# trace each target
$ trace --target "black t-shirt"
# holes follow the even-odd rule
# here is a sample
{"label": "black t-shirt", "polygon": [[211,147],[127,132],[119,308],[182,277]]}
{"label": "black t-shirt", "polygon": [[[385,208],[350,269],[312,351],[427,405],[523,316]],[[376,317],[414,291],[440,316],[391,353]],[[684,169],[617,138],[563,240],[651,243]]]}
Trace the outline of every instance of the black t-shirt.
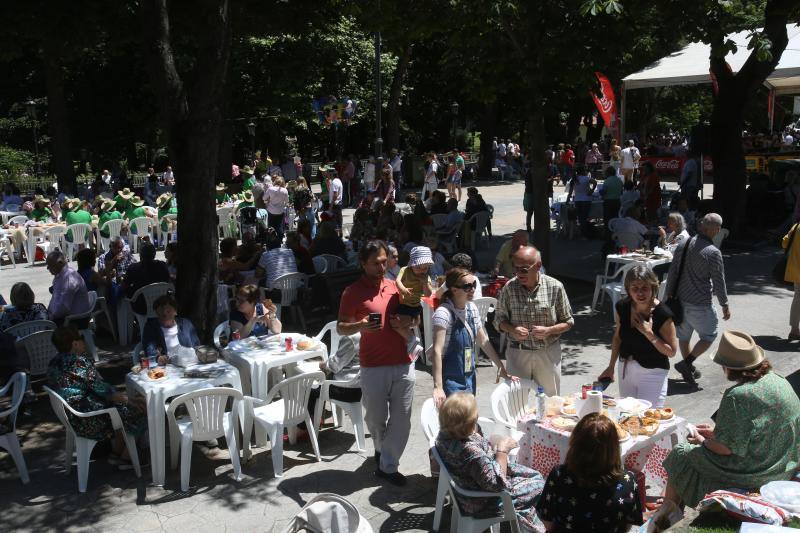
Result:
{"label": "black t-shirt", "polygon": [[[654,345],[644,335],[631,325],[631,300],[626,298],[616,303],[615,308],[620,320],[620,332],[621,346],[619,355],[621,359],[631,358],[638,362],[643,368],[651,368],[669,369],[669,362],[667,357],[659,352]],[[660,331],[663,324],[674,317],[672,311],[661,302],[653,309],[653,331],[660,339]]]}
{"label": "black t-shirt", "polygon": [[639,492],[645,487],[638,487],[633,473],[626,471],[616,484],[591,488],[579,487],[576,479],[563,464],[551,470],[536,506],[536,512],[542,520],[554,523],[556,532],[589,532],[593,531],[607,533],[627,532],[630,524],[639,525],[643,523],[641,502]]}

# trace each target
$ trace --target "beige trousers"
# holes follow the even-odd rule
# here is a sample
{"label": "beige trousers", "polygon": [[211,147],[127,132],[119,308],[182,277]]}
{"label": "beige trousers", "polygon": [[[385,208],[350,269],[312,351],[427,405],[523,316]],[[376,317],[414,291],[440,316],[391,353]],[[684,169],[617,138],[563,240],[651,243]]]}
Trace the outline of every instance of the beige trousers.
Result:
{"label": "beige trousers", "polygon": [[558,341],[542,349],[538,350],[523,350],[509,347],[506,351],[506,366],[508,373],[523,379],[531,379],[544,388],[544,392],[549,396],[560,395],[561,351],[560,343]]}

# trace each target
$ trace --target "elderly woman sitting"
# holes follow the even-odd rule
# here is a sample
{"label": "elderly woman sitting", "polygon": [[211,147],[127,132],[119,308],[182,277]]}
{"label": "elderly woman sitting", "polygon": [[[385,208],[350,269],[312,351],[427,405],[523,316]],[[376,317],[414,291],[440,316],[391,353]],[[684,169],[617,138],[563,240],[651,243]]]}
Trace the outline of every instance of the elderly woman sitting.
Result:
{"label": "elderly woman sitting", "polygon": [[734,382],[723,394],[715,419],[716,425],[699,424],[696,433],[688,438],[689,443],[680,443],[664,460],[663,465],[669,476],[665,497],[665,506],[694,506],[709,492],[726,488],[757,489],[770,481],[789,480],[796,471],[800,460],[800,400],[787,380],[772,372],[771,367],[762,350],[748,334],[726,330],[722,336],[714,361],[722,366],[727,379]]}
{"label": "elderly woman sitting", "polygon": [[3,307],[3,311],[0,315],[0,331],[3,331],[17,324],[29,321],[38,320],[48,320],[48,314],[47,309],[42,303],[35,303],[35,296],[33,291],[27,283],[23,282],[17,282],[11,287],[10,296],[11,305]]}
{"label": "elderly woman sitting", "polygon": [[159,355],[159,363],[165,364],[182,348],[193,348],[201,344],[193,324],[186,318],[177,318],[177,302],[170,292],[156,299],[153,306],[158,317],[148,319],[145,325],[142,337],[142,345],[147,355],[157,351]]}
{"label": "elderly woman sitting", "polygon": [[659,227],[659,245],[672,253],[683,243],[689,240],[689,234],[686,228],[686,224],[682,214],[675,212],[671,212],[667,218],[667,229],[669,233],[663,227]]}
{"label": "elderly woman sitting", "polygon": [[[518,444],[510,437],[502,437],[495,445],[494,452],[488,439],[481,435],[477,427],[478,410],[474,395],[467,393],[455,393],[447,398],[439,412],[440,431],[436,441],[436,448],[447,468],[448,472],[459,486],[465,489],[492,492],[508,491],[511,495],[522,530],[544,533],[545,529],[533,506],[544,487],[544,480],[539,472],[524,466],[508,462],[508,452]],[[466,514],[479,517],[494,516],[499,512],[499,498],[459,499],[460,506]]]}
{"label": "elderly woman sitting", "polygon": [[[125,393],[119,392],[99,375],[91,357],[87,355],[83,338],[74,326],[63,326],[53,332],[52,341],[59,353],[50,361],[47,376],[50,387],[56,392],[74,409],[80,412],[89,412],[114,407],[118,410],[126,431],[138,437],[142,435],[148,427],[143,401],[131,402]],[[108,462],[119,465],[120,470],[133,468],[121,433],[114,430],[109,417],[99,416],[88,418],[79,418],[67,413],[70,423],[78,436],[95,440],[112,439],[112,451]]]}

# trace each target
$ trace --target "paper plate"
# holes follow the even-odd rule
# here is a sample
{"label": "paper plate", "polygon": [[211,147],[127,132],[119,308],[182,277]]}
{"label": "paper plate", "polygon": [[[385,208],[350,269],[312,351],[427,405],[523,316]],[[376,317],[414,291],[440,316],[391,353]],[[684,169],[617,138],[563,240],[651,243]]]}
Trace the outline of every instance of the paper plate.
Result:
{"label": "paper plate", "polygon": [[800,513],[800,483],[789,481],[774,481],[766,484],[761,487],[760,492],[763,499],[784,509],[793,513]]}
{"label": "paper plate", "polygon": [[646,400],[629,397],[628,397],[617,400],[617,407],[620,411],[638,414],[652,406],[652,403]]}

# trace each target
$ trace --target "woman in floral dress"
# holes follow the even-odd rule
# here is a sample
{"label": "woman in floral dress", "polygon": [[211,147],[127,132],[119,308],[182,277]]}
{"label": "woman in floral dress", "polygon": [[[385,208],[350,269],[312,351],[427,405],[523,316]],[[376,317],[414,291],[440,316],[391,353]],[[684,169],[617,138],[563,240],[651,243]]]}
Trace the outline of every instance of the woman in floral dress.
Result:
{"label": "woman in floral dress", "polygon": [[[49,364],[48,373],[49,386],[65,400],[75,411],[88,412],[115,407],[118,411],[126,431],[136,437],[141,436],[147,428],[147,421],[142,402],[134,403],[130,402],[126,394],[119,392],[99,375],[92,360],[86,353],[84,341],[78,330],[71,326],[63,326],[53,332],[53,341],[59,353]],[[77,436],[97,440],[112,439],[112,455],[109,462],[116,462],[122,466],[129,466],[130,458],[121,434],[115,433],[109,416],[99,416],[87,418],[79,418],[67,413],[68,419]]]}
{"label": "woman in floral dress", "polygon": [[[544,525],[537,516],[534,505],[544,486],[544,479],[540,473],[528,467],[508,462],[508,452],[518,444],[510,437],[503,437],[495,446],[494,452],[489,441],[479,433],[477,427],[478,411],[475,397],[469,393],[455,393],[448,397],[439,411],[440,432],[436,440],[436,448],[447,468],[448,472],[459,486],[465,489],[492,492],[506,491],[510,493],[522,531],[545,533]],[[500,498],[477,498],[459,499],[459,504],[465,514],[477,517],[487,517],[499,514],[501,502]]]}

